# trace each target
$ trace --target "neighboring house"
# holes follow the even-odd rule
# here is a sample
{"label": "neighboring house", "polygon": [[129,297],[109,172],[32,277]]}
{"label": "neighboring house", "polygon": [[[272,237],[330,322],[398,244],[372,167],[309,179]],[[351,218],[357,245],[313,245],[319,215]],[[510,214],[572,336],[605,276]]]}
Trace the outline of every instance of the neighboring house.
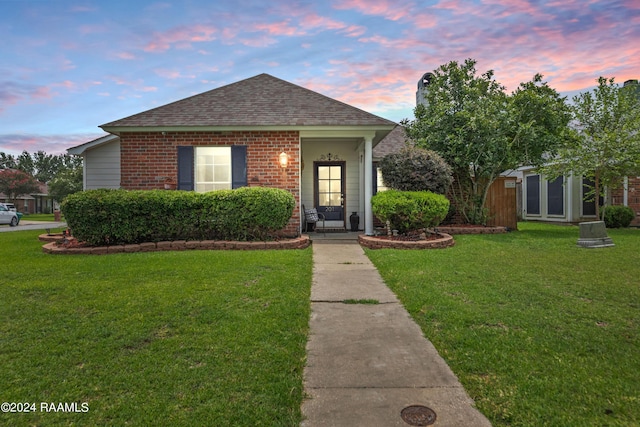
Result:
{"label": "neighboring house", "polygon": [[[396,127],[396,123],[312,91],[266,74],[250,78],[100,126],[108,135],[68,150],[69,154],[82,155],[84,162],[84,188],[163,189],[167,183],[180,189],[200,191],[247,186],[278,187],[291,192],[298,205],[284,233],[298,235],[302,228],[301,207],[315,207],[326,216],[326,227],[347,228],[349,214],[356,211],[360,217],[360,227],[368,234],[373,234],[373,218],[370,201],[374,187],[373,148]],[[286,160],[286,167],[281,166],[280,160]]]}
{"label": "neighboring house", "polygon": [[[48,187],[46,183],[38,182],[39,191],[28,195],[20,195],[15,202],[17,211],[28,214],[39,213],[49,213],[53,212],[55,202],[48,194]],[[0,202],[7,202],[14,203],[14,201],[9,199],[4,193],[0,193]]]}
{"label": "neighboring house", "polygon": [[[585,197],[591,190],[594,184],[592,180],[571,174],[566,177],[562,176],[551,181],[531,167],[525,167],[518,170],[522,172],[522,218],[526,220],[534,220],[567,222],[571,223],[596,220],[595,207],[595,200],[585,201]],[[607,205],[620,205],[629,206],[634,212],[636,216],[631,225],[640,226],[640,176],[624,177],[622,187],[607,193]],[[636,79],[624,81],[624,86],[635,85],[640,95],[640,87]]]}
{"label": "neighboring house", "polygon": [[[523,176],[522,181],[522,219],[527,220],[552,221],[573,223],[585,221],[596,221],[595,210],[595,201],[585,201],[585,196],[593,186],[593,182],[584,177],[570,175],[566,178],[562,176],[550,181],[532,168],[521,168]],[[637,216],[631,225],[640,226],[640,177],[626,177],[622,188],[616,190],[610,193],[608,199],[610,205],[623,205],[631,207]]]}

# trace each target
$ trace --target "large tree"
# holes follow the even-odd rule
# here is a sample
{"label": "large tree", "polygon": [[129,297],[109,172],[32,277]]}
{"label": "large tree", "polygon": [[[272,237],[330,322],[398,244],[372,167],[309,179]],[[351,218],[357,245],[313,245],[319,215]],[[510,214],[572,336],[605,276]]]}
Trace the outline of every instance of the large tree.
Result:
{"label": "large tree", "polygon": [[50,196],[56,201],[61,202],[69,195],[83,190],[83,169],[82,167],[74,169],[66,169],[56,175],[56,177],[51,180],[48,186]]}
{"label": "large tree", "polygon": [[[616,85],[614,78],[599,77],[596,90],[582,93],[573,98],[572,110],[576,137],[565,140],[554,159],[541,170],[551,178],[572,173],[578,176],[585,176],[593,180],[594,187],[588,196],[598,201],[604,187],[614,189],[621,185],[623,176],[640,174],[640,93],[637,83],[624,86]],[[600,217],[600,203],[596,203],[596,215]]]}
{"label": "large tree", "polygon": [[0,192],[3,193],[15,204],[18,196],[22,195],[26,195],[38,192],[39,190],[38,184],[34,178],[21,170],[9,169],[2,169],[0,172]]}
{"label": "large tree", "polygon": [[505,87],[495,80],[493,70],[477,75],[475,59],[468,59],[463,63],[452,61],[439,67],[433,74],[425,95],[425,104],[416,106],[414,121],[403,120],[408,136],[421,146],[438,152],[453,169],[454,182],[451,191],[457,209],[468,222],[480,224],[487,220],[487,212],[484,206],[490,186],[502,172],[527,164],[532,165],[542,165],[545,153],[554,152],[556,147],[565,136],[570,115],[566,101],[537,74],[531,81],[522,84],[510,95],[505,92]]}
{"label": "large tree", "polygon": [[48,183],[59,173],[66,170],[75,170],[81,168],[82,163],[82,159],[78,157],[66,154],[52,155],[40,150],[32,154],[26,151],[15,157],[13,155],[0,152],[0,169],[8,168],[21,170],[30,175],[40,182]]}

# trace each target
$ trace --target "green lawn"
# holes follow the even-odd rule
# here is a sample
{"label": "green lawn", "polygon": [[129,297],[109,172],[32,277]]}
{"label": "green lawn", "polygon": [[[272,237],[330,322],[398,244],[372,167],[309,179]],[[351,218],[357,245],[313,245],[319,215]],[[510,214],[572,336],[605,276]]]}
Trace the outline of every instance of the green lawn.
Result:
{"label": "green lawn", "polygon": [[[31,221],[49,221],[53,222],[55,220],[53,212],[52,214],[25,214],[22,219],[24,220]],[[61,219],[64,220],[64,218]]]}
{"label": "green lawn", "polygon": [[519,232],[489,236],[455,236],[456,246],[445,250],[410,251],[396,250],[366,250],[385,279],[457,375],[481,411],[497,426],[639,426],[640,419],[640,230],[608,230],[616,246],[604,249],[584,249],[576,246],[578,227],[521,223]]}
{"label": "green lawn", "polygon": [[[310,308],[309,299],[312,265],[312,250],[272,251],[198,251],[119,254],[104,256],[59,256],[42,254],[37,230],[0,234],[0,257],[2,264],[0,282],[0,402],[36,402],[37,413],[0,413],[0,425],[23,426],[81,425],[252,426],[297,426],[301,422],[300,406],[303,396],[302,380]],[[40,402],[88,403],[88,413],[40,412]]]}

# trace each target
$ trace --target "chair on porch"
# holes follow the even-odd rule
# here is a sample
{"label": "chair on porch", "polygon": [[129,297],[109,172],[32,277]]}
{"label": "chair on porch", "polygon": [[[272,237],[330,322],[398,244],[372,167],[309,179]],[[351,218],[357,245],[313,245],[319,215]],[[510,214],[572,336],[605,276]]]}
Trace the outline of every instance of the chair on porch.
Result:
{"label": "chair on porch", "polygon": [[[322,220],[323,234],[325,231],[325,216],[322,214],[317,212],[317,209],[315,208],[306,209],[304,205],[302,205],[304,216],[303,230],[307,232],[315,230],[318,222]],[[311,230],[309,230],[309,226],[311,226]]]}

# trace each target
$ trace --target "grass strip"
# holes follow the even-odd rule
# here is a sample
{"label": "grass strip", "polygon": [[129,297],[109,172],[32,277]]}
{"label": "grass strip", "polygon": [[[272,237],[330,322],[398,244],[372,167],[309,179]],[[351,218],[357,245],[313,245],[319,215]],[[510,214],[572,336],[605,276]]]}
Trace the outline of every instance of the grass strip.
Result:
{"label": "grass strip", "polygon": [[520,223],[518,231],[503,235],[456,236],[456,246],[443,250],[366,250],[367,254],[379,270],[382,276],[454,371],[479,408],[495,426],[640,426],[640,331],[640,229],[608,230],[616,247],[601,249],[577,248],[578,227]]}

